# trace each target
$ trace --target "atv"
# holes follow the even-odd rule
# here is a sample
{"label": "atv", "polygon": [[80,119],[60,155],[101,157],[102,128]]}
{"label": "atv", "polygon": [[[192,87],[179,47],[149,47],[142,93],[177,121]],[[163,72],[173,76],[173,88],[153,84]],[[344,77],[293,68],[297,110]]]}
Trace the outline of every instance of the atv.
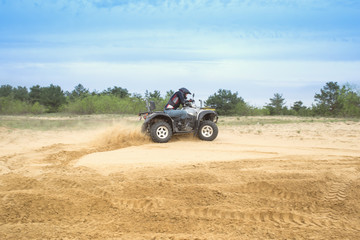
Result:
{"label": "atv", "polygon": [[146,103],[148,111],[139,113],[140,119],[141,121],[142,117],[145,121],[142,126],[141,132],[151,136],[153,142],[161,143],[165,143],[169,141],[174,134],[179,134],[194,133],[194,136],[198,136],[201,140],[210,141],[214,140],[218,134],[218,128],[216,124],[218,119],[218,115],[213,108],[202,107],[202,101],[200,101],[201,107],[197,107],[194,102],[194,100],[188,100],[183,108],[187,113],[187,119],[181,120],[178,116],[177,118],[171,117],[163,111],[155,111],[155,103],[152,101]]}

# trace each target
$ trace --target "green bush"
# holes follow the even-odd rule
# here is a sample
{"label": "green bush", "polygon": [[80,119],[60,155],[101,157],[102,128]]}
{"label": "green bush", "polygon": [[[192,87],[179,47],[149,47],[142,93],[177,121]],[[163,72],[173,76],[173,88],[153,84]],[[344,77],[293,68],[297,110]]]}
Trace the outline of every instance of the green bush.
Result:
{"label": "green bush", "polygon": [[266,116],[270,115],[270,113],[269,109],[265,108],[261,108],[249,106],[249,112],[248,116]]}
{"label": "green bush", "polygon": [[139,112],[144,110],[145,106],[145,102],[139,99],[129,98],[119,98],[115,96],[111,95],[95,95],[93,96],[89,95],[82,99],[78,99],[74,101],[69,103],[68,105],[64,107],[63,111],[68,113],[77,114],[135,114]]}
{"label": "green bush", "polygon": [[92,97],[94,96],[89,96],[82,99],[78,99],[75,101],[71,102],[63,108],[63,111],[68,113],[79,114],[91,114],[95,113],[94,99],[93,101]]}
{"label": "green bush", "polygon": [[46,110],[46,108],[42,105],[37,102],[34,105],[33,103],[30,109],[30,112],[33,114],[41,114],[45,112]]}
{"label": "green bush", "polygon": [[26,102],[25,102],[18,100],[14,100],[13,98],[9,97],[0,97],[0,114],[7,114],[11,115],[22,114],[40,114],[45,112],[45,107],[43,106],[38,103],[33,104]]}

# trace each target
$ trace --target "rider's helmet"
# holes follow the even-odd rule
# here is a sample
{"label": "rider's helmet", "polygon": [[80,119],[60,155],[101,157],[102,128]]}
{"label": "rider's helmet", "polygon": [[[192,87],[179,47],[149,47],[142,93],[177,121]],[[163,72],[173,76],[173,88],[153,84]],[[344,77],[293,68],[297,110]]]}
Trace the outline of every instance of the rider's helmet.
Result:
{"label": "rider's helmet", "polygon": [[184,95],[186,99],[186,97],[187,94],[191,94],[191,93],[187,88],[180,88],[179,91],[181,91]]}

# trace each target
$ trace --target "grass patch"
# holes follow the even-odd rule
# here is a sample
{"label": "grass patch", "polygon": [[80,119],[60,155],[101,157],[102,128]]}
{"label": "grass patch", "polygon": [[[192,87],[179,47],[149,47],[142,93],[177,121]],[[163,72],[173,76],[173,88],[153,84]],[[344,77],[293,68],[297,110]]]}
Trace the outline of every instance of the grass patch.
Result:
{"label": "grass patch", "polygon": [[[139,121],[137,115],[121,114],[112,114],[90,115],[77,115],[55,114],[43,114],[39,115],[15,116],[8,116],[0,115],[0,127],[11,129],[27,129],[43,131],[52,130],[73,130],[90,129],[107,126],[110,126],[121,122],[127,124],[134,125],[134,127],[139,127],[144,121]],[[261,126],[273,124],[311,123],[320,122],[326,123],[341,122],[348,123],[360,121],[360,119],[328,118],[291,117],[287,116],[273,116],[245,117],[227,117],[219,116],[218,126],[236,126],[257,125]]]}
{"label": "grass patch", "polygon": [[319,118],[301,117],[281,116],[277,116],[247,117],[223,117],[219,116],[219,125],[228,126],[232,126],[261,125],[261,126],[273,124],[282,124],[305,123],[321,123],[348,122],[359,122],[359,119],[339,118]]}
{"label": "grass patch", "polygon": [[10,129],[27,129],[43,131],[54,130],[70,130],[91,129],[104,126],[109,126],[113,125],[117,123],[124,122],[128,124],[140,125],[140,121],[136,121],[137,117],[132,115],[71,115],[47,114],[36,116],[0,116],[0,127],[4,127]]}

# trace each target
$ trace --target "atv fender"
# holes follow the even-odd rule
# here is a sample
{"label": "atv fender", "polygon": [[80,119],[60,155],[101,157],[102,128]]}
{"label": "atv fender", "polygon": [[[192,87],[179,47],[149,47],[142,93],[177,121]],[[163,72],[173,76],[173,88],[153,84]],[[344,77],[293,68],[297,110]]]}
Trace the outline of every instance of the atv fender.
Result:
{"label": "atv fender", "polygon": [[150,124],[157,121],[165,121],[169,123],[173,130],[175,126],[175,125],[174,121],[166,114],[162,112],[156,112],[156,113],[149,116],[148,116],[143,125],[143,128],[144,130],[148,128],[149,124]]}
{"label": "atv fender", "polygon": [[200,123],[203,121],[207,121],[205,120],[211,121],[215,123],[217,123],[218,118],[218,114],[215,112],[211,110],[203,110],[205,111],[201,111],[198,115],[198,120],[197,118],[194,134],[195,137],[198,133],[198,129],[199,131]]}
{"label": "atv fender", "polygon": [[198,116],[198,122],[206,120],[208,120],[212,121],[216,123],[218,119],[218,114],[216,112],[209,110],[204,110],[206,111],[201,111]]}

